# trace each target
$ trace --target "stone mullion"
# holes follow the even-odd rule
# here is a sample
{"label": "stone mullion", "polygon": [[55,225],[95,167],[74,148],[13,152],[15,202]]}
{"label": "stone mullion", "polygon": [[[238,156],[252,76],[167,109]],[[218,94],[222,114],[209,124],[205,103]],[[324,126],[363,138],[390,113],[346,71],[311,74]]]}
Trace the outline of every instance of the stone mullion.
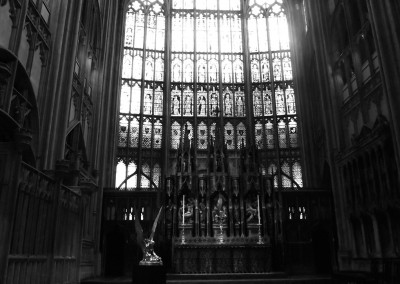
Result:
{"label": "stone mullion", "polygon": [[247,70],[251,71],[251,64],[249,48],[249,37],[247,32],[248,30],[248,16],[247,12],[248,10],[247,1],[243,0],[241,1],[242,19],[242,39],[243,61],[243,65],[244,93],[247,94],[247,98],[245,95],[246,114],[247,120],[246,118],[246,123],[248,127],[247,130],[248,130],[247,135],[250,138],[246,139],[251,143],[254,138],[254,129],[249,126],[253,125],[254,119],[253,106],[253,102],[251,78],[251,72],[244,72]]}
{"label": "stone mullion", "polygon": [[160,187],[164,189],[165,185],[164,183],[167,176],[166,172],[169,166],[169,150],[171,147],[170,139],[171,131],[170,133],[171,123],[171,49],[172,37],[171,39],[172,31],[172,1],[165,1],[165,40],[164,73],[163,108],[163,125],[162,148],[163,152],[162,161],[162,165],[161,182]]}
{"label": "stone mullion", "polygon": [[[278,187],[282,187],[281,161],[280,157],[279,136],[278,123],[278,119],[276,106],[275,91],[275,81],[273,69],[273,62],[272,57],[273,53],[271,50],[271,36],[269,32],[269,19],[268,14],[265,19],[267,28],[268,51],[269,58],[268,59],[269,63],[269,67],[271,87],[271,100],[273,112],[273,131],[274,143],[274,147],[273,151],[274,151],[276,155],[277,169]],[[279,198],[281,199],[281,195]]]}
{"label": "stone mullion", "polygon": [[143,51],[141,79],[140,108],[139,113],[139,132],[138,147],[139,151],[137,152],[138,156],[137,169],[136,167],[137,175],[137,188],[141,188],[142,161],[143,157],[142,148],[143,138],[144,114],[144,101],[145,79],[145,72],[147,53],[146,47],[147,33],[147,23],[149,15],[149,10],[146,9],[144,19],[144,28],[143,45],[142,49]]}
{"label": "stone mullion", "polygon": [[[224,105],[223,98],[222,72],[221,51],[221,24],[222,16],[218,10],[216,17],[217,21],[218,46],[218,52],[217,56],[218,64],[218,82],[219,91],[218,89],[219,98],[218,96],[219,106],[219,111],[217,115],[221,116],[219,118],[217,117],[217,121],[219,120],[220,127],[220,131],[225,128],[224,127],[224,116],[223,109]],[[220,137],[221,141],[219,142],[225,143],[225,132],[223,132],[222,137]],[[236,133],[234,124],[232,124],[234,128],[233,131],[234,135]],[[210,75],[208,75],[209,79]],[[209,17],[208,20],[210,20]],[[208,28],[208,23],[207,26]],[[208,44],[207,47],[208,49]]]}

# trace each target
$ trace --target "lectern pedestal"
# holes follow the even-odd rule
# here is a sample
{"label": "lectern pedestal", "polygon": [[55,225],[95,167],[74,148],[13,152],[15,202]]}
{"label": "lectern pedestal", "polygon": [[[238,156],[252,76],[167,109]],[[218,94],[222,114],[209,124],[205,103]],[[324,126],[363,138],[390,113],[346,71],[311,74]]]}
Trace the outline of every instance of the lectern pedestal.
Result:
{"label": "lectern pedestal", "polygon": [[165,284],[166,280],[166,274],[165,269],[163,265],[138,265],[133,269],[133,273],[132,282],[134,284]]}

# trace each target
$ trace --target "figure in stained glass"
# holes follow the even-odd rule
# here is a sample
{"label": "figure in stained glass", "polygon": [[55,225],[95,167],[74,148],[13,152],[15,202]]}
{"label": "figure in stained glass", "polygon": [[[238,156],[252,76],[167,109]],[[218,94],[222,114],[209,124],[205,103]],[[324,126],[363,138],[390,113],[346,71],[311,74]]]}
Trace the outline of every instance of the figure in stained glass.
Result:
{"label": "figure in stained glass", "polygon": [[265,93],[264,102],[265,107],[264,110],[264,114],[267,115],[272,115],[273,113],[272,101],[271,96],[271,91],[267,90]]}
{"label": "figure in stained glass", "polygon": [[219,114],[217,113],[218,107],[218,97],[216,93],[212,93],[211,96],[210,103],[210,107],[211,113],[213,116],[217,116]]}
{"label": "figure in stained glass", "polygon": [[172,108],[172,114],[175,115],[180,115],[180,98],[179,96],[175,96],[173,97]]}
{"label": "figure in stained glass", "polygon": [[204,95],[200,95],[198,99],[198,115],[201,116],[205,116],[206,114],[206,100]]}
{"label": "figure in stained glass", "polygon": [[162,115],[163,109],[162,111],[163,94],[161,90],[157,90],[155,94],[154,109],[154,114],[157,115]]}
{"label": "figure in stained glass", "polygon": [[268,82],[270,80],[269,75],[269,64],[267,60],[264,60],[262,64],[262,81],[264,82]]}
{"label": "figure in stained glass", "polygon": [[281,63],[279,59],[274,59],[273,64],[274,80],[279,81],[283,80],[282,79]]}
{"label": "figure in stained glass", "polygon": [[151,95],[150,93],[146,93],[145,95],[144,102],[144,114],[151,114],[152,112],[152,100]]}
{"label": "figure in stained glass", "polygon": [[252,82],[259,82],[259,68],[257,63],[252,63],[251,67],[252,75]]}
{"label": "figure in stained glass", "polygon": [[225,93],[224,98],[224,114],[227,116],[231,116],[232,114],[232,101],[230,93],[226,92],[228,93]]}
{"label": "figure in stained glass", "polygon": [[206,82],[206,66],[203,64],[199,64],[198,69],[198,82]]}
{"label": "figure in stained glass", "polygon": [[286,95],[287,109],[287,113],[290,114],[295,114],[296,112],[295,104],[294,93],[293,89],[289,86],[289,88],[285,90]]}
{"label": "figure in stained glass", "polygon": [[187,94],[185,97],[184,106],[184,115],[192,115],[192,98],[191,94]]}
{"label": "figure in stained glass", "polygon": [[283,59],[283,65],[284,79],[287,80],[292,80],[292,70],[290,58],[287,58],[287,57]]}
{"label": "figure in stained glass", "polygon": [[255,116],[261,116],[262,114],[262,105],[260,92],[257,90],[255,91],[254,92],[254,110]]}
{"label": "figure in stained glass", "polygon": [[148,58],[146,64],[145,79],[148,80],[152,80],[153,78],[153,63],[149,60],[152,60],[152,58]]}
{"label": "figure in stained glass", "polygon": [[236,97],[237,115],[238,116],[244,116],[244,106],[243,97],[241,96],[237,96],[239,97]]}
{"label": "figure in stained glass", "polygon": [[173,81],[177,82],[181,81],[181,68],[180,64],[175,64],[173,67]]}
{"label": "figure in stained glass", "polygon": [[285,114],[285,104],[284,100],[283,91],[280,87],[278,87],[275,93],[276,98],[276,102],[277,114]]}

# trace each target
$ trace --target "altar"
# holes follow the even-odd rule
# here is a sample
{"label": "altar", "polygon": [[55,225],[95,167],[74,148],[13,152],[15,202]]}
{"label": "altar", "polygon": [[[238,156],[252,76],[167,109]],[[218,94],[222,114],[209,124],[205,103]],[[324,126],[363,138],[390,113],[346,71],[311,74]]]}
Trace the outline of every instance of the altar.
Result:
{"label": "altar", "polygon": [[[167,179],[165,195],[165,225],[167,237],[171,244],[170,259],[172,273],[265,273],[271,271],[271,267],[273,246],[277,231],[274,210],[274,196],[271,182],[267,175],[262,175],[259,171],[260,167],[256,147],[242,147],[238,153],[233,153],[235,161],[230,161],[229,154],[216,129],[216,139],[211,139],[207,156],[195,157],[187,134],[177,152],[175,166],[176,172]],[[236,164],[235,174],[230,172],[231,165]]]}
{"label": "altar", "polygon": [[271,271],[271,249],[269,245],[249,244],[245,244],[243,239],[230,243],[212,243],[205,240],[198,240],[193,244],[177,244],[174,246],[173,259],[173,268],[175,273],[263,273]]}

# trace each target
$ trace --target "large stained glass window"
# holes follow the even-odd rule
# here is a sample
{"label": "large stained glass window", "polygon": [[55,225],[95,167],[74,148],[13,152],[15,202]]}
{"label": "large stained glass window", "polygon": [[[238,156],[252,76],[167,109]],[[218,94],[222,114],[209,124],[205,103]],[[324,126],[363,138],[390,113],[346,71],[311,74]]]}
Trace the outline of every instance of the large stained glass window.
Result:
{"label": "large stained glass window", "polygon": [[253,111],[255,122],[255,142],[263,157],[263,164],[275,166],[269,168],[274,170],[272,174],[276,173],[276,164],[280,167],[280,173],[275,181],[276,185],[288,188],[298,185],[302,186],[302,174],[298,141],[297,117],[292,74],[291,55],[289,44],[289,33],[285,10],[281,0],[250,0],[248,12],[248,27],[251,80],[251,84],[253,103]]}
{"label": "large stained glass window", "polygon": [[302,186],[302,170],[300,156],[295,95],[292,74],[291,52],[289,46],[289,35],[285,9],[282,0],[173,0],[164,2],[160,0],[132,0],[128,7],[126,18],[121,88],[116,186],[121,189],[153,189],[158,187],[162,173],[168,169],[162,169],[161,154],[167,152],[170,159],[167,163],[172,162],[187,130],[198,157],[206,157],[209,144],[216,135],[216,129],[220,129],[226,148],[233,153],[250,142],[258,148],[262,163],[263,172],[272,174],[279,173],[274,180],[276,186],[287,188]]}
{"label": "large stained glass window", "polygon": [[119,122],[119,133],[116,175],[116,187],[123,190],[139,189],[144,190],[156,189],[160,185],[161,175],[160,162],[162,141],[164,132],[163,121],[164,76],[165,22],[163,0],[151,0],[141,1],[137,0],[130,2],[126,15],[123,62],[122,73]]}

